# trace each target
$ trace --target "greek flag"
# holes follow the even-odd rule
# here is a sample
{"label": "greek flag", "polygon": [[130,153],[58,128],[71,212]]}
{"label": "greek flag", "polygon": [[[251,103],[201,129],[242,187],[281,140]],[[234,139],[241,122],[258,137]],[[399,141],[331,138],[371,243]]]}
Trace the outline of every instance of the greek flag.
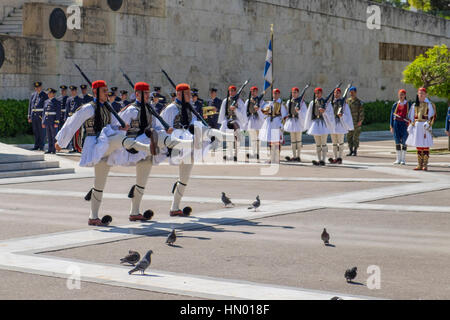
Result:
{"label": "greek flag", "polygon": [[264,91],[265,91],[272,86],[273,80],[273,62],[272,57],[273,59],[272,53],[273,53],[272,49],[273,41],[273,26],[272,29],[271,36],[265,62],[264,77]]}

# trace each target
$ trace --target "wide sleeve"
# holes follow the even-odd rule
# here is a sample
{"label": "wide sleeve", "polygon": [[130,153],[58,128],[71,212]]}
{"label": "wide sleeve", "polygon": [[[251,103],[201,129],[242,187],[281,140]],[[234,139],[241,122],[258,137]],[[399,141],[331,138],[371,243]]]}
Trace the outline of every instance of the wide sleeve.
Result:
{"label": "wide sleeve", "polygon": [[67,119],[64,125],[58,133],[56,139],[60,147],[65,148],[69,143],[75,134],[78,129],[83,125],[83,123],[94,115],[94,110],[92,105],[88,104],[83,106],[80,110]]}
{"label": "wide sleeve", "polygon": [[172,104],[167,107],[161,112],[161,116],[163,119],[163,120],[167,122],[170,127],[173,127],[175,118],[179,112],[177,107],[173,104]]}
{"label": "wide sleeve", "polygon": [[302,123],[304,123],[306,118],[306,116],[308,109],[305,102],[303,101],[302,101],[300,106],[299,115],[299,121]]}
{"label": "wide sleeve", "polygon": [[410,109],[408,116],[409,120],[413,123],[415,120],[415,105],[414,103]]}
{"label": "wide sleeve", "polygon": [[350,108],[348,104],[346,102],[344,105],[344,113],[341,119],[341,120],[345,127],[348,131],[352,131],[354,130],[354,126],[353,119],[352,117]]}
{"label": "wide sleeve", "polygon": [[243,125],[241,126],[246,126],[246,125],[248,121],[247,114],[246,110],[245,105],[242,99],[239,99],[237,105],[237,115],[239,122]]}
{"label": "wide sleeve", "polygon": [[225,98],[222,102],[220,109],[218,120],[219,123],[222,123],[225,119],[226,121],[225,116],[225,110],[226,100]]}
{"label": "wide sleeve", "polygon": [[283,120],[286,116],[287,118],[288,113],[286,105],[282,102],[281,105],[281,116]]}
{"label": "wide sleeve", "polygon": [[334,119],[335,115],[334,114],[334,110],[332,106],[330,101],[329,101],[326,106],[325,111],[323,114],[323,117],[326,124],[328,128],[331,132],[334,132],[335,128],[335,123]]}
{"label": "wide sleeve", "polygon": [[304,125],[305,130],[309,130],[311,126],[312,122],[312,113],[313,101],[311,101],[309,105],[307,110],[306,117]]}

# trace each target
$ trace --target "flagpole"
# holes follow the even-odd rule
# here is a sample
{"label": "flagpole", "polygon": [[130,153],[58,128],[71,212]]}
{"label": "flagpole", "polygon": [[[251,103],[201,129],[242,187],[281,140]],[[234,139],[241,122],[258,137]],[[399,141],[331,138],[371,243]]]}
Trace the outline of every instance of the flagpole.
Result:
{"label": "flagpole", "polygon": [[271,98],[273,102],[273,97],[274,79],[274,28],[273,30],[274,24],[271,24],[271,34],[272,52],[272,76],[271,93]]}

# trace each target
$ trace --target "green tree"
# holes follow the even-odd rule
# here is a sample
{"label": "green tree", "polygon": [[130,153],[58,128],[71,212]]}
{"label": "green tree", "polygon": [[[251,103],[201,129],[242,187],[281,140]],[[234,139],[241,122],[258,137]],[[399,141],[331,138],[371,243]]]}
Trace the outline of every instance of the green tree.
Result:
{"label": "green tree", "polygon": [[407,66],[403,73],[404,77],[403,82],[412,85],[417,88],[422,87],[427,88],[427,91],[430,96],[435,96],[445,98],[450,102],[450,51],[444,43],[443,45],[434,47],[428,50],[424,55],[422,54],[415,59],[411,64]]}
{"label": "green tree", "polygon": [[400,8],[407,9],[409,6],[408,2],[400,0],[372,0],[379,3],[383,3],[392,5],[392,6]]}
{"label": "green tree", "polygon": [[436,15],[438,15],[448,19],[450,18],[450,1],[448,0],[408,0],[409,4],[419,10],[422,11]]}

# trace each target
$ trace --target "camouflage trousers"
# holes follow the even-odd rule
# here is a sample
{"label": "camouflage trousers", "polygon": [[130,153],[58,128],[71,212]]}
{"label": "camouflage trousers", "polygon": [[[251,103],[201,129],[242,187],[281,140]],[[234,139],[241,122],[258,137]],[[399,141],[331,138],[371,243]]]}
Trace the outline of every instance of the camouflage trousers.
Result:
{"label": "camouflage trousers", "polygon": [[359,140],[362,129],[362,127],[355,127],[355,130],[351,131],[348,132],[347,137],[347,141],[350,149],[351,148],[359,148],[359,144],[360,140]]}

